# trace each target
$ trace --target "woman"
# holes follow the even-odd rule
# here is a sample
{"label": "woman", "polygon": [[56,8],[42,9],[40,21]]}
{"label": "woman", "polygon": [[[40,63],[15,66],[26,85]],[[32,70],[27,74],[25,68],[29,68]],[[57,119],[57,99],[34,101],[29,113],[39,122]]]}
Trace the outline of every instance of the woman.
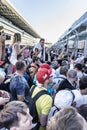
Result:
{"label": "woman", "polygon": [[4,31],[0,32],[0,61],[3,61],[4,60],[5,48],[5,43],[6,37],[4,33]]}
{"label": "woman", "polygon": [[12,65],[15,65],[17,61],[17,55],[21,54],[22,53],[25,48],[26,50],[26,47],[25,47],[20,50],[21,36],[21,34],[17,33],[14,34],[14,35],[12,48],[12,52],[11,56],[10,61]]}

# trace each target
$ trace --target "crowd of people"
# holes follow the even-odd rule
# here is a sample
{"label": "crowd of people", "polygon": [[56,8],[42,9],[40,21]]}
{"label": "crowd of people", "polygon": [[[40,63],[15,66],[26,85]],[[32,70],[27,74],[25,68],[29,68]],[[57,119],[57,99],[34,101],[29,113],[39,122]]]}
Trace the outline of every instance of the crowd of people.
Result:
{"label": "crowd of people", "polygon": [[75,56],[76,49],[75,48],[70,55],[68,51],[67,45],[65,45],[63,49],[58,49],[54,50],[48,49],[50,48],[45,49],[45,39],[41,38],[39,42],[31,50],[29,46],[20,47],[21,43],[21,36],[18,32],[14,34],[13,43],[9,46],[5,46],[5,35],[3,31],[0,34],[0,129],[3,130],[60,130],[87,130],[87,58],[84,53],[81,57]]}

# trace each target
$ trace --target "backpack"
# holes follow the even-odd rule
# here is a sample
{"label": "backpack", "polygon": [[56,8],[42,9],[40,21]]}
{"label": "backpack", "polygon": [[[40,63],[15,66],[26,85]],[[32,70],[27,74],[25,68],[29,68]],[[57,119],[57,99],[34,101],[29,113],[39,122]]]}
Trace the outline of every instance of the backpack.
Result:
{"label": "backpack", "polygon": [[56,114],[55,113],[59,111],[59,107],[58,109],[57,106],[53,105],[53,106],[50,110],[48,117],[48,122],[51,118],[52,117]]}
{"label": "backpack", "polygon": [[36,86],[37,85],[33,85],[30,90],[30,97],[27,99],[25,99],[25,103],[29,106],[30,112],[31,116],[32,114],[33,120],[33,121],[31,122],[36,123],[38,124],[31,130],[38,130],[40,126],[40,122],[38,120],[38,116],[36,106],[36,102],[39,98],[41,96],[45,94],[50,95],[46,90],[43,90],[37,93],[33,98],[31,97]]}

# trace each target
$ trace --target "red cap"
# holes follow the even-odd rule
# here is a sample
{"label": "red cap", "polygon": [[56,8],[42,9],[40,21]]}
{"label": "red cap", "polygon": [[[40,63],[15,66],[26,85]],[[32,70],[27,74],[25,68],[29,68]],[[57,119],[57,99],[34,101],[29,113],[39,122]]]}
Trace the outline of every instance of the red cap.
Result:
{"label": "red cap", "polygon": [[52,71],[52,69],[50,65],[46,63],[44,63],[40,65],[40,68],[46,68],[47,69],[49,74],[51,75]]}
{"label": "red cap", "polygon": [[44,83],[45,81],[45,80],[49,79],[50,76],[49,71],[48,69],[44,68],[42,69],[41,67],[36,74],[36,79],[37,79],[39,83]]}

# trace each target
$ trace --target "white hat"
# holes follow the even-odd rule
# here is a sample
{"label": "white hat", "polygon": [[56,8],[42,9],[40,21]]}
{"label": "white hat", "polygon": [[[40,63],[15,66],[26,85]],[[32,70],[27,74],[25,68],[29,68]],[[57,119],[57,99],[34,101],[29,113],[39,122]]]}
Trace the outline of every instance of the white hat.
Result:
{"label": "white hat", "polygon": [[81,94],[79,90],[60,90],[56,95],[54,101],[54,105],[58,107],[60,109],[70,106],[72,106],[70,105],[74,102],[76,102],[76,107],[79,107],[84,104],[87,104],[87,94],[86,96]]}
{"label": "white hat", "polygon": [[74,99],[73,95],[74,96],[70,90],[60,90],[56,95],[54,101],[54,105],[60,109],[71,106],[71,105],[73,101],[73,97]]}

